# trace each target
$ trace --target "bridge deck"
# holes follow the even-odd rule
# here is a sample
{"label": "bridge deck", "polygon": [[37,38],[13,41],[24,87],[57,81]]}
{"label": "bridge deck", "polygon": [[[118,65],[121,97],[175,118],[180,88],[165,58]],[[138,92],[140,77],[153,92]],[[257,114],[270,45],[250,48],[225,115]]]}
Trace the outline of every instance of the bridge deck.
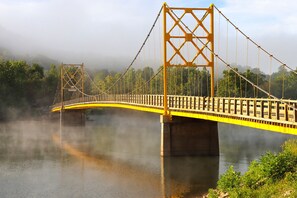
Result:
{"label": "bridge deck", "polygon": [[[194,118],[209,120],[238,125],[284,133],[297,135],[297,101],[293,100],[285,100],[283,104],[280,101],[272,99],[250,98],[238,98],[216,97],[181,96],[176,96],[172,95],[168,97],[169,115]],[[108,108],[125,108],[134,110],[150,112],[159,114],[163,114],[163,95],[101,95],[103,96],[89,97],[85,97],[67,101],[64,101],[63,105],[65,110],[76,109]],[[52,112],[60,111],[61,107],[61,102],[52,107]]]}

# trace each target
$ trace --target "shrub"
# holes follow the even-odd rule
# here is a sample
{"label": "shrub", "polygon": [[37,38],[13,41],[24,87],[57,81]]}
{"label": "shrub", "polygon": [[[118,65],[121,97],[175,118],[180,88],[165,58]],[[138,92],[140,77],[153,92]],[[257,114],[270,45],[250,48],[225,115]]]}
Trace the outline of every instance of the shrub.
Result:
{"label": "shrub", "polygon": [[240,183],[240,172],[235,172],[233,166],[230,166],[228,170],[223,174],[218,182],[218,189],[225,192],[229,191],[233,188],[239,187]]}
{"label": "shrub", "polygon": [[266,154],[262,156],[259,160],[260,161],[253,161],[250,166],[248,170],[243,176],[242,180],[244,185],[250,188],[255,189],[263,185],[268,180],[271,175],[272,170],[277,157],[277,156],[271,153],[266,153]]}
{"label": "shrub", "polygon": [[290,153],[295,156],[297,156],[297,139],[291,139],[287,141],[282,145],[283,152],[287,153],[286,152]]}
{"label": "shrub", "polygon": [[209,189],[208,192],[208,198],[215,198],[219,197],[219,192],[218,191],[213,189]]}
{"label": "shrub", "polygon": [[274,154],[269,152],[264,155],[258,160],[252,162],[248,170],[245,174],[241,176],[239,172],[234,171],[233,166],[232,166],[222,175],[217,184],[218,184],[217,189],[209,189],[209,197],[271,197],[297,197],[297,139],[289,140],[284,143],[282,147],[283,151],[278,154]]}

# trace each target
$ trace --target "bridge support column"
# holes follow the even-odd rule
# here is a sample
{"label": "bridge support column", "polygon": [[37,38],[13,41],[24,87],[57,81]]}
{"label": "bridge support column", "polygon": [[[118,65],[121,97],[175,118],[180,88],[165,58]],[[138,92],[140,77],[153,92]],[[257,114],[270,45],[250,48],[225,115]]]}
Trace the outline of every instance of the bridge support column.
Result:
{"label": "bridge support column", "polygon": [[83,110],[67,110],[63,112],[62,113],[62,119],[63,125],[81,125],[79,126],[85,125],[85,111]]}
{"label": "bridge support column", "polygon": [[189,118],[173,116],[172,117],[160,115],[161,129],[161,156],[182,156],[193,155],[218,156],[219,152],[218,129],[217,122],[213,121],[209,121],[200,119]]}

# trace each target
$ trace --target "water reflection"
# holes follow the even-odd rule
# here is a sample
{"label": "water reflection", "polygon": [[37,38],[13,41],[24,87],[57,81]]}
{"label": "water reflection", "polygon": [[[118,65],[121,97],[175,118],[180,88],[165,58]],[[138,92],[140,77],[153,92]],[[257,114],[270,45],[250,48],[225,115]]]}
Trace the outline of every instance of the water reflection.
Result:
{"label": "water reflection", "polygon": [[[118,126],[111,126],[107,123],[101,123],[100,126],[94,125],[86,130],[82,133],[80,129],[65,127],[64,132],[63,147],[66,152],[78,158],[96,166],[100,169],[115,174],[120,178],[125,178],[139,184],[144,187],[149,186],[154,188],[152,191],[156,193],[157,197],[170,197],[175,196],[182,197],[196,196],[205,193],[209,187],[214,187],[218,176],[218,165],[219,157],[209,158],[205,157],[199,158],[195,157],[159,158],[159,152],[160,144],[159,140],[160,136],[159,132],[160,126],[156,125],[156,131],[151,131],[154,125],[150,128],[144,127],[140,129],[138,124],[129,123],[130,127],[120,128],[123,130],[117,130]],[[58,143],[58,138],[56,134],[54,137],[55,142]],[[146,197],[146,192],[140,196]]]}
{"label": "water reflection", "polygon": [[208,188],[215,186],[220,173],[226,170],[229,165],[234,165],[237,170],[244,171],[251,160],[256,159],[268,150],[277,151],[284,140],[290,137],[272,133],[268,133],[220,125],[220,157],[184,157],[160,158],[160,125],[158,116],[143,113],[129,114],[125,112],[104,114],[91,117],[92,121],[88,121],[85,127],[77,127],[63,126],[62,146],[60,142],[59,129],[59,122],[51,123],[44,121],[24,121],[0,124],[0,197],[198,197],[205,193]]}
{"label": "water reflection", "polygon": [[[215,187],[218,178],[219,162],[219,157],[189,157],[191,158],[183,157],[173,157],[171,158],[161,158],[161,178],[163,186],[163,196],[166,197],[176,196],[177,197],[193,197],[202,196],[211,187]],[[182,186],[183,188],[179,187]]]}

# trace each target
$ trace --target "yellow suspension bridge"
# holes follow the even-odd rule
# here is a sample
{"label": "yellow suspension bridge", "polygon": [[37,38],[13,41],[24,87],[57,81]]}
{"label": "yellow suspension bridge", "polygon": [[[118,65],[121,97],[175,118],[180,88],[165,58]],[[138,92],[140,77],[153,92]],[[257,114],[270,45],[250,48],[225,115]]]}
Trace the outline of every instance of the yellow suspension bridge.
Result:
{"label": "yellow suspension bridge", "polygon": [[[191,155],[195,149],[199,151],[207,149],[201,153],[218,155],[218,139],[206,136],[217,136],[217,122],[232,124],[283,133],[297,135],[297,100],[285,99],[285,76],[282,85],[282,96],[278,97],[273,94],[274,88],[271,82],[271,74],[276,66],[287,70],[296,75],[296,71],[265,50],[235,25],[214,5],[207,8],[185,8],[169,7],[165,2],[157,16],[148,34],[132,62],[120,75],[116,75],[106,83],[105,87],[95,82],[85,69],[83,64],[61,64],[61,79],[54,104],[51,111],[66,114],[70,112],[80,112],[85,109],[102,108],[121,108],[160,114],[162,126],[161,155],[183,154],[186,149]],[[202,135],[198,144],[203,145],[203,141],[210,142],[205,146],[190,146],[184,147],[190,140],[181,140],[175,144],[173,138],[181,138],[181,131],[189,131],[192,125],[195,132]],[[133,67],[143,67],[149,64],[160,66],[156,73],[150,72],[145,75],[134,71]],[[265,84],[260,85],[262,75],[260,69],[270,72]],[[250,72],[253,65],[256,69],[256,76],[251,79]],[[222,69],[225,69],[226,81],[220,80]],[[97,91],[86,89],[86,84],[93,84]],[[240,72],[239,65],[245,65],[249,68]],[[189,133],[191,137],[198,138],[191,132],[183,132]],[[199,128],[205,131],[200,133]],[[226,31],[221,31],[223,26]],[[163,19],[161,24],[160,15]],[[155,60],[160,58],[159,62]]]}

